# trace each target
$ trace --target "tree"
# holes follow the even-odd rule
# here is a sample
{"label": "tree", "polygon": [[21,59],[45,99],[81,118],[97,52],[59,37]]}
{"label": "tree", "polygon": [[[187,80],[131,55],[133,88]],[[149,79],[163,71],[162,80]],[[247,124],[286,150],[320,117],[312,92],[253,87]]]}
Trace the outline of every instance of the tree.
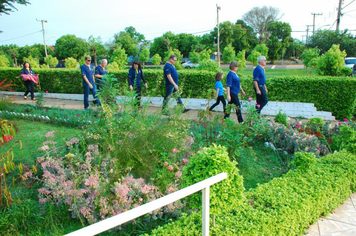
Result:
{"label": "tree", "polygon": [[170,56],[173,55],[175,55],[177,58],[177,62],[173,65],[177,68],[175,69],[182,69],[183,67],[181,63],[181,60],[183,56],[182,55],[178,49],[171,49],[165,53],[164,61],[166,62],[168,61]]}
{"label": "tree", "polygon": [[196,52],[200,52],[206,49],[207,50],[215,51],[216,49],[214,48],[216,48],[214,44],[214,38],[212,34],[205,34],[201,36],[196,36],[196,37],[198,41],[198,45],[196,45],[194,49]]}
{"label": "tree", "polygon": [[189,60],[193,63],[198,63],[200,59],[200,53],[193,51],[194,52],[190,52],[189,55]]}
{"label": "tree", "polygon": [[14,11],[11,9],[17,9],[14,5],[15,3],[25,5],[29,4],[31,3],[27,0],[2,0],[0,3],[0,16],[3,13],[7,15],[9,15],[9,12]]}
{"label": "tree", "polygon": [[155,65],[160,65],[160,64],[162,60],[159,54],[155,54],[151,59],[151,62]]}
{"label": "tree", "polygon": [[69,57],[65,59],[65,67],[68,68],[76,68],[80,65],[79,64],[75,58]]}
{"label": "tree", "polygon": [[82,55],[90,53],[89,49],[89,45],[83,40],[78,38],[74,35],[64,35],[57,40],[55,46],[55,51],[54,55],[60,60],[62,60],[66,58],[71,57],[76,58],[74,59],[79,60]]}
{"label": "tree", "polygon": [[23,62],[29,62],[31,66],[31,68],[40,68],[39,58],[38,60],[38,58],[34,58],[30,55],[31,56],[25,57],[23,58]]}
{"label": "tree", "polygon": [[175,40],[177,40],[177,48],[183,55],[183,57],[188,57],[190,52],[194,50],[197,46],[199,43],[198,39],[193,35],[189,34],[181,33],[183,34],[178,34]]}
{"label": "tree", "polygon": [[97,55],[102,56],[107,54],[107,50],[105,48],[102,44],[101,38],[100,36],[96,38],[95,38],[91,35],[88,39],[89,48],[90,50],[90,54],[94,60],[95,66],[97,66]]}
{"label": "tree", "polygon": [[345,51],[349,57],[354,56],[356,56],[356,39],[350,32],[349,34],[347,30],[343,31],[341,31],[323,30],[324,31],[319,30],[315,32],[315,34],[310,37],[308,41],[307,47],[312,48],[317,47],[320,49],[320,53],[322,54],[328,51],[332,46],[332,45],[336,44],[340,45],[340,50],[345,50]]}
{"label": "tree", "polygon": [[112,58],[111,56],[111,61],[117,63],[119,69],[124,69],[126,66],[128,62],[127,55],[125,51],[125,49],[123,49],[120,47],[118,47],[113,53]]}
{"label": "tree", "polygon": [[52,56],[53,55],[48,55],[47,58],[44,59],[45,63],[50,66],[53,67],[54,67],[58,64],[58,60],[57,58]]}
{"label": "tree", "polygon": [[151,54],[158,54],[163,58],[165,57],[165,53],[171,49],[172,48],[177,48],[176,36],[171,32],[166,32],[163,36],[155,38],[153,42],[150,47],[150,50]]}
{"label": "tree", "polygon": [[243,50],[239,52],[236,56],[236,60],[240,65],[239,64],[239,69],[245,69],[246,67],[245,51],[246,50]]}
{"label": "tree", "polygon": [[253,65],[257,65],[258,63],[257,61],[258,57],[262,55],[266,57],[267,59],[268,51],[268,47],[264,44],[258,44],[252,51],[250,55],[248,56],[247,60],[251,62]]}
{"label": "tree", "polygon": [[222,58],[223,62],[225,63],[229,63],[235,59],[236,55],[235,51],[231,44],[230,44],[226,46],[223,51]]}
{"label": "tree", "polygon": [[139,62],[140,60],[143,64],[144,66],[144,63],[148,61],[150,59],[149,56],[150,52],[148,48],[147,47],[143,49],[142,49],[140,54],[139,57]]}
{"label": "tree", "polygon": [[344,76],[349,74],[353,71],[349,68],[345,68],[344,58],[346,57],[346,53],[344,49],[344,51],[340,51],[340,49],[339,45],[333,45],[326,53],[319,58],[317,66],[317,73],[321,75],[330,76]]}
{"label": "tree", "polygon": [[107,67],[108,70],[112,70],[119,69],[119,65],[114,61],[110,63],[109,63]]}
{"label": "tree", "polygon": [[18,50],[18,48],[11,48],[13,49],[9,49],[8,52],[14,60],[15,66],[16,68],[17,66],[17,57],[19,53]]}
{"label": "tree", "polygon": [[304,50],[300,57],[303,59],[303,63],[306,68],[306,69],[311,68],[315,68],[317,66],[317,62],[319,57],[319,52],[318,48],[314,47],[316,48],[311,48]]}
{"label": "tree", "polygon": [[125,50],[126,53],[130,56],[138,56],[140,47],[138,46],[142,43],[145,43],[145,38],[143,34],[138,33],[134,27],[130,26],[125,28],[125,31],[122,31],[117,34],[114,35],[115,40],[115,44]]}
{"label": "tree", "polygon": [[286,58],[292,58],[296,59],[301,57],[300,56],[303,52],[305,50],[306,46],[304,43],[297,39],[290,38],[289,46],[287,47],[286,52],[285,54]]}
{"label": "tree", "polygon": [[234,47],[236,52],[238,51],[247,50],[251,51],[258,43],[257,35],[254,31],[252,27],[248,26],[243,20],[237,20],[236,25],[240,25],[241,30],[244,32],[239,40],[235,40],[233,44],[233,48]]}
{"label": "tree", "polygon": [[10,63],[7,57],[5,56],[7,55],[0,55],[0,69],[1,67],[5,67],[5,68],[10,66]]}
{"label": "tree", "polygon": [[269,56],[269,57],[274,64],[274,60],[278,59],[281,52],[284,53],[289,45],[289,41],[291,37],[291,31],[292,31],[291,27],[288,23],[280,22],[272,22],[267,28],[268,32],[270,32],[270,36],[268,40]]}
{"label": "tree", "polygon": [[260,43],[265,42],[268,38],[268,34],[267,29],[269,25],[270,24],[275,21],[277,21],[283,16],[279,16],[280,12],[281,11],[277,8],[264,6],[262,7],[255,7],[253,8],[242,16],[242,20],[243,20],[257,32],[259,36],[259,41]]}

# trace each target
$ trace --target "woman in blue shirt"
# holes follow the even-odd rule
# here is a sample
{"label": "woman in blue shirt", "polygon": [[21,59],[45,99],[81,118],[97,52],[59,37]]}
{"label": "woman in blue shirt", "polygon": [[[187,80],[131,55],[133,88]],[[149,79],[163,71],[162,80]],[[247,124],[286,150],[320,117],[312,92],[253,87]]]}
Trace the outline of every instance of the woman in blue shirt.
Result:
{"label": "woman in blue shirt", "polygon": [[[35,100],[34,95],[34,82],[31,80],[27,80],[24,82],[27,89],[27,90],[24,95],[24,98],[26,101],[28,93],[32,94],[31,95],[31,99],[34,100]],[[21,74],[29,74],[33,75],[35,74],[31,68],[30,64],[29,62],[25,62],[21,71]]]}
{"label": "woman in blue shirt", "polygon": [[136,95],[135,100],[136,100],[135,105],[137,105],[139,108],[141,104],[141,85],[142,87],[141,80],[142,80],[147,90],[147,87],[148,89],[147,83],[143,75],[143,74],[140,63],[139,61],[134,61],[131,68],[130,68],[128,76],[128,81],[130,90],[133,90],[134,86],[135,88]]}
{"label": "woman in blue shirt", "polygon": [[[233,60],[230,64],[230,71],[227,76],[227,80],[226,84],[227,90],[227,96],[228,104],[233,104],[237,106],[236,113],[239,124],[243,122],[243,117],[242,117],[240,101],[239,102],[238,93],[241,91],[244,97],[246,95],[243,89],[240,84],[240,79],[236,72],[238,68],[239,64],[238,62],[234,61]],[[225,113],[224,119],[225,118],[229,117],[229,114]]]}
{"label": "woman in blue shirt", "polygon": [[216,102],[211,106],[209,110],[212,111],[218,104],[219,106],[220,101],[222,102],[223,106],[223,110],[225,113],[226,101],[223,94],[224,90],[223,86],[221,82],[221,81],[223,78],[223,73],[221,72],[217,72],[217,74],[215,76],[216,83],[215,84],[215,88],[217,93]]}

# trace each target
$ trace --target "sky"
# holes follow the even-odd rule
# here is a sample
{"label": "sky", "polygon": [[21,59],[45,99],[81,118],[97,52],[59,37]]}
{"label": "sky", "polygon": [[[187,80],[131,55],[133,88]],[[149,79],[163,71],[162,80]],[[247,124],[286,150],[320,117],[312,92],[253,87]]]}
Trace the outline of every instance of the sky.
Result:
{"label": "sky", "polygon": [[[26,6],[16,4],[17,9],[8,15],[0,14],[0,30],[4,32],[0,34],[0,45],[13,44],[20,46],[31,45],[44,42],[41,20],[47,20],[44,24],[46,44],[49,46],[54,45],[57,39],[66,34],[73,34],[82,39],[87,39],[92,35],[96,37],[101,37],[103,43],[112,42],[114,34],[118,33],[131,25],[149,41],[170,31],[176,34],[183,33],[190,33],[196,35],[208,34],[217,24],[217,5],[221,7],[219,14],[219,22],[230,21],[234,23],[254,7],[271,6],[279,9],[282,16],[280,21],[289,23],[292,28],[292,37],[305,42],[307,25],[310,25],[308,35],[312,35],[313,27],[313,13],[322,14],[315,16],[315,29],[336,29],[337,8],[340,0],[271,0],[267,1],[257,0],[240,1],[236,0],[186,0],[172,1],[154,0],[148,1],[138,0],[134,1],[122,0],[108,0],[104,1],[92,0],[30,0],[31,4]],[[356,0],[343,0],[342,10],[343,14],[340,25],[341,30],[348,29],[354,36],[356,32]]]}

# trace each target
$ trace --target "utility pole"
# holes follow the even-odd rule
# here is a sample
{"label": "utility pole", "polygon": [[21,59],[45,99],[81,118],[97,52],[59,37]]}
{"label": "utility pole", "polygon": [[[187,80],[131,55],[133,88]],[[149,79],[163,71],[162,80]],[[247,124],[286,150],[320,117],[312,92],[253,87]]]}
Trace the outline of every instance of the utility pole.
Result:
{"label": "utility pole", "polygon": [[47,59],[47,54],[46,43],[45,36],[44,23],[48,23],[47,22],[46,20],[37,20],[36,18],[36,20],[41,22],[42,24],[43,38],[44,41],[45,55]]}
{"label": "utility pole", "polygon": [[218,52],[217,53],[219,66],[220,68],[220,36],[219,21],[219,10],[221,10],[221,7],[216,4],[217,10],[217,32],[218,36],[217,45],[218,50],[217,50]]}
{"label": "utility pole", "polygon": [[315,16],[322,15],[324,14],[322,13],[311,13],[313,16],[313,35],[315,31]]}
{"label": "utility pole", "polygon": [[336,30],[338,33],[339,29],[340,23],[341,14],[341,10],[342,0],[339,0],[339,4],[337,17],[336,24]]}
{"label": "utility pole", "polygon": [[307,30],[306,34],[307,32],[306,37],[306,43],[307,45],[308,41],[309,36],[308,38],[309,27],[314,25],[307,25],[307,29],[306,32]]}

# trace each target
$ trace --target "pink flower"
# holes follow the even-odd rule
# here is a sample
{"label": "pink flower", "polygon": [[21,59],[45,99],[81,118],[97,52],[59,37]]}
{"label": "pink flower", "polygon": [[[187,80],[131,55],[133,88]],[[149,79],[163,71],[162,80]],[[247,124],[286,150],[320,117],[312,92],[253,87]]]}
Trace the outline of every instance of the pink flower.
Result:
{"label": "pink flower", "polygon": [[248,100],[251,101],[252,101],[252,98],[250,96]]}
{"label": "pink flower", "polygon": [[164,162],[164,166],[168,166],[170,164],[168,162]]}
{"label": "pink flower", "polygon": [[142,202],[144,200],[141,198],[139,198],[139,202]]}
{"label": "pink flower", "polygon": [[300,128],[300,124],[298,123],[296,123],[295,126],[296,128]]}
{"label": "pink flower", "polygon": [[320,150],[320,147],[315,147],[319,150]]}
{"label": "pink flower", "polygon": [[182,172],[180,171],[179,171],[175,173],[175,175],[178,179],[179,178],[182,176]]}
{"label": "pink flower", "polygon": [[256,108],[260,108],[260,104],[255,105],[258,107]]}
{"label": "pink flower", "polygon": [[77,116],[80,116],[80,114],[77,114]]}
{"label": "pink flower", "polygon": [[337,123],[340,125],[341,125],[341,122]]}
{"label": "pink flower", "polygon": [[349,120],[346,118],[345,117],[344,122],[348,122]]}
{"label": "pink flower", "polygon": [[177,148],[173,148],[172,151],[174,153],[178,152],[178,149]]}
{"label": "pink flower", "polygon": [[45,92],[48,94],[48,91]]}
{"label": "pink flower", "polygon": [[173,166],[171,165],[170,165],[166,168],[171,171],[173,170]]}
{"label": "pink flower", "polygon": [[188,161],[188,159],[184,158],[182,160],[183,163],[187,163]]}

